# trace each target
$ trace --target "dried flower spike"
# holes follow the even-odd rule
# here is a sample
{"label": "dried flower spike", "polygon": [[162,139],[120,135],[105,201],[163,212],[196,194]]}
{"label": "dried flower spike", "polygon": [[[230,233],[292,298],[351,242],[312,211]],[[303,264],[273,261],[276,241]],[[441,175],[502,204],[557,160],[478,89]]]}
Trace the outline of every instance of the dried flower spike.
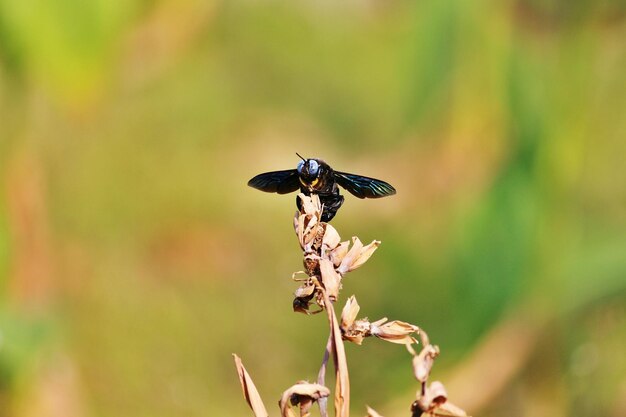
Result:
{"label": "dried flower spike", "polygon": [[[339,234],[335,228],[327,223],[318,221],[323,210],[319,199],[317,195],[307,196],[299,193],[301,211],[296,213],[294,220],[295,231],[300,245],[304,253],[303,263],[306,274],[321,283],[329,298],[333,303],[338,298],[342,280],[345,274],[363,265],[371,256],[380,244],[380,241],[373,241],[365,247],[357,237],[353,237],[351,249],[348,241],[342,242]],[[309,286],[302,286],[296,293],[296,297],[293,302],[294,311],[308,313],[309,304],[315,299],[320,307],[323,307],[323,298],[317,289],[312,294]]]}
{"label": "dried flower spike", "polygon": [[[327,311],[330,328],[330,334],[318,376],[318,384],[301,381],[286,390],[279,401],[282,417],[295,417],[292,407],[298,406],[300,417],[308,417],[314,403],[318,402],[321,417],[328,417],[327,402],[331,391],[324,384],[327,362],[332,356],[335,367],[335,384],[334,395],[335,417],[349,417],[350,401],[350,383],[344,344],[344,339],[360,345],[364,338],[373,336],[392,343],[404,345],[413,357],[412,361],[414,376],[421,384],[411,408],[412,417],[468,417],[465,412],[448,401],[447,393],[443,385],[437,381],[427,384],[434,361],[439,354],[438,346],[431,345],[427,334],[415,325],[398,320],[390,321],[386,318],[371,322],[366,318],[357,319],[361,307],[354,296],[348,297],[339,322],[335,313],[334,302],[338,299],[344,275],[364,265],[381,243],[376,240],[365,246],[356,236],[351,241],[343,241],[335,228],[321,219],[329,220],[332,216],[324,215],[324,209],[317,195],[306,196],[302,193],[298,195],[300,211],[294,215],[294,227],[303,255],[304,270],[293,274],[292,278],[301,284],[294,294],[293,307],[294,311],[310,314]],[[267,413],[255,386],[236,354],[235,361],[245,398],[257,417],[267,417]],[[413,346],[418,344],[417,336],[424,345],[418,355]],[[368,417],[383,417],[368,406]],[[312,302],[319,306],[319,311],[309,312]],[[304,279],[295,278],[299,274],[306,274]]]}

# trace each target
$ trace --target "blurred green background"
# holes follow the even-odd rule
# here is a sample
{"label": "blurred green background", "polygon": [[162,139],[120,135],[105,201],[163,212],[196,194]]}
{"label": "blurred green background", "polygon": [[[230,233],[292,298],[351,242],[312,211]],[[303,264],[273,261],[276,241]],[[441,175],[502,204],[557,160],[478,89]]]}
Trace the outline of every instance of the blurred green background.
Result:
{"label": "blurred green background", "polygon": [[[239,353],[272,411],[282,391],[300,379],[315,379],[327,334],[326,317],[293,314],[291,273],[301,268],[301,256],[292,228],[295,196],[266,195],[245,186],[250,177],[264,171],[296,167],[296,153],[325,159],[338,169],[382,178],[397,186],[396,197],[368,202],[349,197],[333,223],[343,238],[380,239],[384,243],[367,265],[347,278],[342,295],[356,294],[365,316],[405,320],[422,326],[443,352],[432,375],[446,384],[452,400],[476,416],[625,416],[626,410],[626,2],[606,0],[411,1],[353,0],[346,1],[0,0],[0,416],[248,416],[230,354]],[[411,375],[410,358],[401,347],[369,339],[362,347],[347,346],[355,415],[364,415],[366,403],[388,417],[407,415],[417,386]]]}

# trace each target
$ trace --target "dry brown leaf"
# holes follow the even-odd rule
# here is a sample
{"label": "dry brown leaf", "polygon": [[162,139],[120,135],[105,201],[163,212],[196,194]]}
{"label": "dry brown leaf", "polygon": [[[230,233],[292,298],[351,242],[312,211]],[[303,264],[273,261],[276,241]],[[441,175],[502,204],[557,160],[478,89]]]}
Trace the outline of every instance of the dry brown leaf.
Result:
{"label": "dry brown leaf", "polygon": [[331,301],[333,301],[337,299],[341,285],[341,276],[334,268],[334,266],[330,260],[326,259],[320,259],[320,270],[322,282],[327,293]]}
{"label": "dry brown leaf", "polygon": [[327,307],[326,308],[331,329],[332,341],[332,350],[335,366],[335,375],[336,381],[335,390],[335,417],[349,417],[350,388],[348,368],[344,345],[342,340],[342,336],[338,321],[332,304],[327,293],[323,290],[324,303]]}
{"label": "dry brown leaf", "polygon": [[337,268],[339,266],[348,252],[349,246],[349,241],[345,241],[340,243],[337,247],[330,252],[330,259]]}
{"label": "dry brown leaf", "polygon": [[318,234],[318,228],[319,226],[318,217],[314,215],[310,216],[306,215],[304,219],[304,225],[305,227],[303,233],[303,238],[302,245],[304,250],[310,250],[310,246],[314,241]]}
{"label": "dry brown leaf", "polygon": [[[321,385],[325,385],[326,370],[333,348],[333,335],[332,329],[328,338],[323,358],[318,374],[317,383]],[[320,417],[328,417],[328,413],[327,408],[328,398],[321,398],[318,402],[320,413]]]}
{"label": "dry brown leaf", "polygon": [[294,227],[296,235],[298,239],[298,241],[302,249],[304,249],[303,244],[304,229],[305,227],[304,223],[306,216],[298,213],[296,213],[297,217],[294,220]]}
{"label": "dry brown leaf", "polygon": [[317,222],[317,217],[310,215],[300,215],[298,218],[297,234],[299,243],[302,249],[306,251],[307,244],[311,239],[310,237],[312,228]]}
{"label": "dry brown leaf", "polygon": [[256,417],[268,417],[268,414],[260,396],[260,395],[253,382],[242,363],[241,359],[235,354],[233,354],[237,371],[244,396],[249,405],[253,411]]}
{"label": "dry brown leaf", "polygon": [[418,343],[416,339],[410,335],[413,333],[419,333],[419,327],[413,325],[405,322],[395,320],[384,324],[379,324],[380,322],[371,323],[371,334],[386,341],[399,344],[407,344]]}
{"label": "dry brown leaf", "polygon": [[330,395],[330,391],[327,387],[314,383],[309,383],[305,381],[301,381],[286,390],[283,394],[279,402],[282,417],[295,417],[289,405],[299,405],[301,417],[308,417],[310,414],[310,409],[315,401]]}
{"label": "dry brown leaf", "polygon": [[322,242],[323,247],[322,256],[328,251],[331,251],[336,248],[339,244],[341,240],[340,236],[336,229],[330,224],[326,224],[326,226]]}
{"label": "dry brown leaf", "polygon": [[350,390],[349,376],[344,347],[336,317],[334,319],[334,336],[335,350],[337,357],[336,385],[335,390],[335,399],[336,417],[349,417],[349,412]]}

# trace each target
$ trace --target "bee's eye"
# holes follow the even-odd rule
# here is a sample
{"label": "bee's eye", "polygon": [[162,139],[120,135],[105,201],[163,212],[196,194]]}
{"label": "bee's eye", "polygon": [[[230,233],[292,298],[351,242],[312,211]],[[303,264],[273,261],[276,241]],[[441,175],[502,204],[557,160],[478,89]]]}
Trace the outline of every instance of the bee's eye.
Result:
{"label": "bee's eye", "polygon": [[309,160],[309,173],[312,175],[318,175],[319,165],[316,160]]}
{"label": "bee's eye", "polygon": [[300,173],[302,172],[302,169],[304,165],[304,161],[300,161],[297,166],[297,172]]}

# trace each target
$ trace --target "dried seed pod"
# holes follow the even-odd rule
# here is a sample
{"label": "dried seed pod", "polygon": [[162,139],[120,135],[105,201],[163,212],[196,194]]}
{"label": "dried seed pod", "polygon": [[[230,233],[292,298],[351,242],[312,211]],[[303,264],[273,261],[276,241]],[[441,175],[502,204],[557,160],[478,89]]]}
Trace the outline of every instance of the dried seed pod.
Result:
{"label": "dried seed pod", "polygon": [[283,417],[292,417],[294,415],[290,408],[290,405],[294,406],[298,405],[300,409],[300,416],[305,417],[309,416],[312,405],[318,400],[330,396],[330,390],[326,387],[319,384],[309,383],[305,381],[301,381],[286,390],[281,397],[279,404],[281,411]]}
{"label": "dried seed pod", "polygon": [[309,280],[299,287],[298,287],[294,293],[295,297],[292,304],[294,311],[306,314],[314,314],[320,311],[313,312],[313,313],[309,311],[309,307],[312,300],[316,297],[317,289],[313,281],[310,278]]}
{"label": "dried seed pod", "polygon": [[343,275],[363,265],[371,256],[376,249],[377,249],[381,242],[375,240],[366,246],[364,247],[358,237],[352,237],[352,247],[343,257],[340,264],[337,268],[338,272]]}
{"label": "dried seed pod", "polygon": [[306,272],[308,276],[319,276],[320,273],[319,264],[320,259],[318,255],[314,254],[306,254],[303,259],[303,265]]}
{"label": "dried seed pod", "polygon": [[376,322],[371,324],[371,334],[386,341],[399,344],[409,344],[418,343],[416,339],[411,334],[419,332],[419,327],[402,321],[395,320],[387,323]]}
{"label": "dried seed pod", "polygon": [[418,355],[414,356],[413,361],[413,369],[415,378],[419,381],[423,383],[427,381],[432,367],[435,359],[439,354],[439,347],[431,345],[426,345],[428,346],[423,347]]}
{"label": "dried seed pod", "polygon": [[360,309],[360,307],[354,295],[353,295],[347,300],[341,315],[341,329],[345,331],[352,327]]}
{"label": "dried seed pod", "polygon": [[449,417],[466,417],[468,416],[466,412],[452,403],[448,402],[448,398],[446,390],[442,383],[438,381],[434,381],[429,386],[425,388],[424,393],[418,392],[417,399],[412,405],[412,409],[413,416],[432,417],[444,416]]}

